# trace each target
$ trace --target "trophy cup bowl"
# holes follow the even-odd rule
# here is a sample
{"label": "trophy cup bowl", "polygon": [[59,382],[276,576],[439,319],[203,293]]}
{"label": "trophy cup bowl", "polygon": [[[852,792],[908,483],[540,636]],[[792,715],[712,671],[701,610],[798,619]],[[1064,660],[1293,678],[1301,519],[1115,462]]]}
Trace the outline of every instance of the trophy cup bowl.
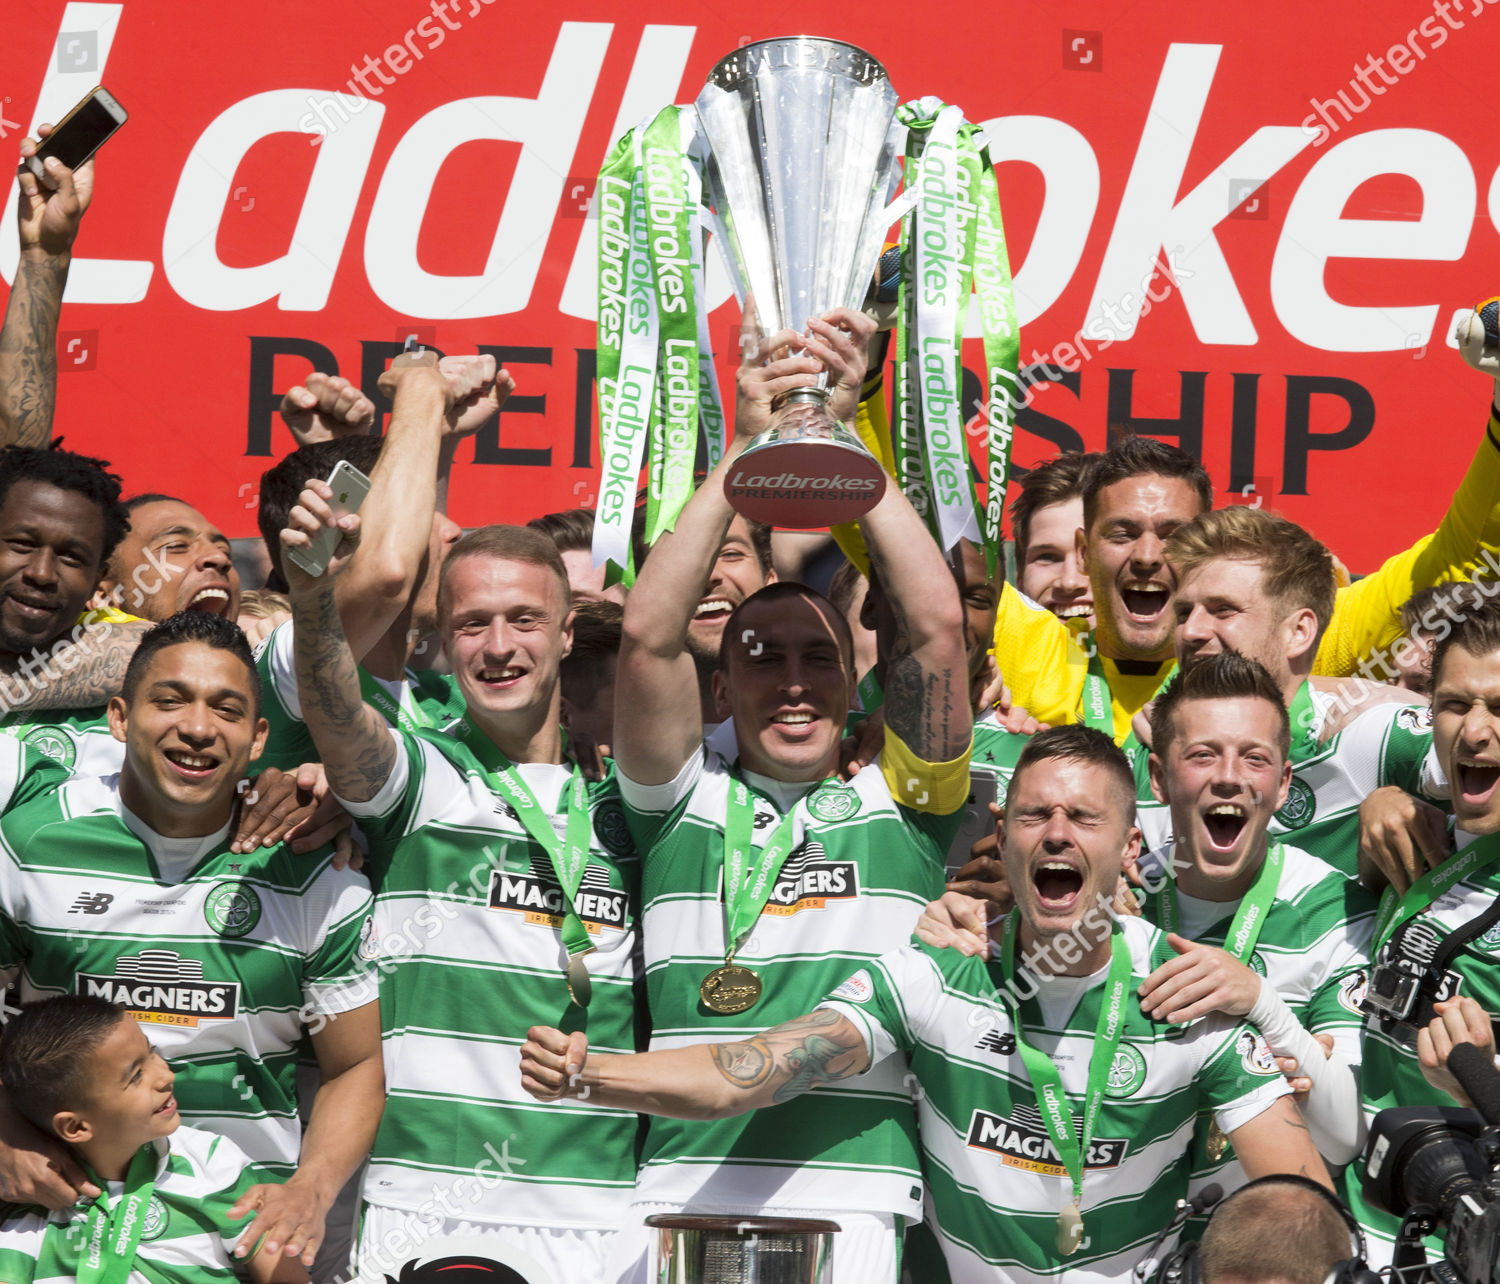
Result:
{"label": "trophy cup bowl", "polygon": [[[867,53],[845,42],[802,36],[759,41],[736,50],[715,65],[695,105],[710,152],[704,181],[722,233],[718,240],[746,309],[746,328],[765,334],[804,327],[807,319],[839,306],[857,308],[864,299],[890,223],[886,206],[899,178],[900,127],[893,128],[897,96],[882,65]],[[726,481],[727,498],[745,516],[785,528],[815,528],[850,520],[872,509],[883,494],[888,476],[851,429],[837,420],[828,408],[829,389],[821,386],[798,389],[778,400],[771,423],[733,463]]]}
{"label": "trophy cup bowl", "polygon": [[645,1224],[659,1232],[659,1270],[656,1284],[826,1284],[832,1277],[833,1235],[841,1230],[838,1224],[827,1220],[666,1214],[646,1218]]}

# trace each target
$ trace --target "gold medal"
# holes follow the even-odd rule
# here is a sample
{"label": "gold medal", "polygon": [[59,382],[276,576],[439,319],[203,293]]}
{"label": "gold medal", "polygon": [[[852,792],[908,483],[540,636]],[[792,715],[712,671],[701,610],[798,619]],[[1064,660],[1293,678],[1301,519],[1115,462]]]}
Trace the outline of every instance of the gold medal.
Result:
{"label": "gold medal", "polygon": [[712,971],[699,984],[700,1001],[713,1012],[724,1015],[732,1015],[744,1012],[753,1007],[761,996],[763,985],[759,976],[753,971],[730,961]]}
{"label": "gold medal", "polygon": [[591,978],[584,961],[587,954],[594,951],[587,950],[569,956],[566,971],[566,982],[572,1001],[581,1008],[587,1008],[591,997]]}
{"label": "gold medal", "polygon": [[1223,1158],[1229,1146],[1229,1140],[1220,1128],[1216,1120],[1212,1120],[1206,1142],[1206,1153],[1209,1160],[1216,1163]]}
{"label": "gold medal", "polygon": [[1063,1256],[1068,1256],[1075,1252],[1082,1243],[1083,1231],[1083,1219],[1076,1202],[1067,1205],[1058,1216],[1055,1242],[1058,1253]]}

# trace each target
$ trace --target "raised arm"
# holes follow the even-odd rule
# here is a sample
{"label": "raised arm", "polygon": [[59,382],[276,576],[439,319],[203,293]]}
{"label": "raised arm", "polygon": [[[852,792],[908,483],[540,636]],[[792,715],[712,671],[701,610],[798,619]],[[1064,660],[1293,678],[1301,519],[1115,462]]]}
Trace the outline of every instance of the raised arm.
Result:
{"label": "raised arm", "polygon": [[384,718],[362,700],[357,667],[338,611],[333,582],[358,542],[359,518],[354,514],[337,519],[344,534],[334,559],[321,577],[308,577],[286,554],[293,549],[307,547],[315,534],[335,521],[327,502],[332,492],[325,482],[315,480],[302,492],[281,535],[284,568],[293,608],[295,666],[303,717],[323,763],[334,794],[348,802],[364,802],[377,795],[395,765],[397,749]]}
{"label": "raised arm", "polygon": [[686,1119],[724,1118],[783,1103],[814,1088],[863,1073],[870,1066],[870,1052],[857,1028],[847,1018],[827,1009],[819,1009],[742,1041],[710,1044],[632,1055],[587,1055],[587,1035],[540,1027],[531,1029],[521,1051],[522,1086],[539,1100],[580,1099],[602,1106]]}
{"label": "raised arm", "polygon": [[891,484],[877,506],[859,522],[872,564],[895,618],[895,634],[884,667],[886,725],[925,762],[947,762],[962,755],[970,745],[972,729],[963,612],[955,581],[936,542],[901,490]]}
{"label": "raised arm", "polygon": [[[45,162],[46,177],[39,181],[27,167],[20,171],[17,209],[20,240],[20,257],[0,333],[0,443],[45,447],[52,438],[57,373],[56,338],[60,309],[79,223],[92,198],[95,165],[91,159],[74,173],[54,158]],[[27,138],[20,151],[23,157],[34,155],[36,142]],[[44,139],[51,131],[51,125],[42,125],[38,132]]]}
{"label": "raised arm", "polygon": [[[362,508],[365,537],[334,589],[340,616],[354,656],[364,659],[406,609],[430,547],[440,461],[445,455],[445,444],[471,433],[494,416],[510,386],[509,373],[497,372],[493,356],[439,358],[431,351],[421,356],[401,355],[381,377],[380,388],[393,402],[385,443],[372,475],[372,488]],[[320,401],[333,397],[326,416],[333,420],[348,393],[325,379],[320,385]],[[361,413],[356,401],[344,413]],[[405,664],[404,648],[396,663]]]}
{"label": "raised arm", "polygon": [[[824,367],[837,372],[837,387],[857,389],[864,368],[850,369],[844,348],[854,353],[853,341],[843,340],[838,349],[823,340],[821,332],[842,333],[820,322],[821,331],[805,337],[788,330],[771,336],[739,371],[733,438],[721,461],[688,502],[671,532],[663,535],[653,547],[626,602],[616,680],[615,759],[624,774],[639,784],[652,785],[670,782],[701,743],[702,715],[696,669],[687,645],[689,627],[735,512],[725,497],[723,482],[729,468],[748,443],[767,426],[774,398],[795,388],[813,385]],[[771,353],[791,347],[806,347],[808,355],[768,360]],[[839,311],[837,318],[868,329],[869,323],[861,315]]]}

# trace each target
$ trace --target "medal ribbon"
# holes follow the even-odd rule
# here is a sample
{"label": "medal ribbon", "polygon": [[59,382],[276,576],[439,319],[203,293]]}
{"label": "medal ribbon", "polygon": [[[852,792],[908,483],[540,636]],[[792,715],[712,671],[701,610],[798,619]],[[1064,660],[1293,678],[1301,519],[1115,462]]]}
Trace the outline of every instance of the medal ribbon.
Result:
{"label": "medal ribbon", "polygon": [[560,936],[570,959],[594,950],[593,939],[574,909],[574,901],[588,864],[591,828],[587,787],[580,767],[575,764],[566,793],[566,822],[564,839],[559,840],[549,817],[518,772],[499,749],[483,733],[467,734],[466,743],[488,772],[490,785],[513,807],[525,831],[545,850],[564,896],[565,912]]}
{"label": "medal ribbon", "polygon": [[[1377,954],[1398,926],[1425,909],[1465,876],[1476,873],[1500,859],[1500,841],[1485,844],[1481,841],[1470,845],[1416,880],[1402,897],[1397,898],[1394,888],[1387,887],[1382,895],[1376,922],[1372,955]],[[1481,846],[1488,846],[1488,852],[1481,852]]]}
{"label": "medal ribbon", "polygon": [[[1253,951],[1277,891],[1284,860],[1284,848],[1280,842],[1273,842],[1251,886],[1242,898],[1232,921],[1223,948],[1237,961],[1244,963]],[[1175,880],[1170,880],[1155,897],[1157,921],[1163,933],[1179,933],[1179,917]]]}
{"label": "medal ribbon", "polygon": [[[1078,640],[1089,658],[1081,698],[1083,723],[1114,738],[1113,697],[1095,632],[1091,631]],[[1132,728],[1121,745],[1122,750],[1129,756],[1141,743]],[[1168,680],[1176,669],[1168,670]]]}
{"label": "medal ribbon", "polygon": [[1007,928],[1007,938],[1001,954],[1002,973],[1006,986],[1018,1048],[1035,1091],[1038,1107],[1051,1142],[1071,1181],[1075,1209],[1081,1204],[1085,1163],[1108,1078],[1123,1031],[1131,970],[1131,958],[1122,933],[1117,928],[1112,935],[1110,964],[1100,1004],[1087,1078],[1081,1138],[1075,1127],[1075,1118],[1060,1076],[1051,1058],[1025,1040],[1018,1003],[1013,999],[1019,929],[1018,912],[1013,910]]}
{"label": "medal ribbon", "polygon": [[755,796],[746,783],[734,777],[730,783],[725,825],[724,872],[726,915],[727,960],[731,960],[741,940],[753,927],[768,900],[792,847],[793,824],[798,808],[809,802],[823,787],[823,782],[786,813],[761,848],[758,863],[752,846]]}
{"label": "medal ribbon", "polygon": [[419,730],[432,727],[432,722],[416,703],[414,693],[409,707],[392,697],[371,674],[359,667],[358,674],[362,700],[374,708],[391,724],[414,736]]}
{"label": "medal ribbon", "polygon": [[77,1269],[78,1284],[125,1284],[132,1271],[140,1239],[146,1223],[149,1203],[153,1194],[158,1160],[154,1146],[148,1143],[137,1151],[128,1168],[121,1199],[110,1212],[107,1184],[90,1175],[102,1192],[88,1207],[86,1215],[86,1239]]}

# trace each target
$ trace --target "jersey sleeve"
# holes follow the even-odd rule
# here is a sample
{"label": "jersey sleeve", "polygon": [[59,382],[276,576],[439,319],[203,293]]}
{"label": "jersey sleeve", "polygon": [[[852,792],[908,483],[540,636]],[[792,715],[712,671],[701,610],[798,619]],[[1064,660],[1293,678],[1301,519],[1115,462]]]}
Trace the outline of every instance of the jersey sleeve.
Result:
{"label": "jersey sleeve", "polygon": [[931,980],[935,975],[933,966],[915,946],[907,945],[871,961],[836,988],[820,1006],[847,1018],[860,1033],[870,1054],[870,1070],[896,1052],[909,1052],[916,1044],[905,1004],[916,1002],[922,990],[931,988]]}
{"label": "jersey sleeve", "polygon": [[317,1015],[336,1015],[365,1005],[376,998],[377,986],[374,965],[365,948],[373,902],[370,887],[363,874],[348,869],[334,870],[330,863],[302,897],[309,945],[303,972],[304,1011]]}
{"label": "jersey sleeve", "polygon": [[253,765],[259,769],[275,766],[284,770],[320,759],[302,715],[295,672],[293,621],[285,621],[273,630],[256,651],[256,667],[262,686],[262,713],[268,722],[269,730],[264,751]]}
{"label": "jersey sleeve", "polygon": [[1413,795],[1430,797],[1432,788],[1430,773],[1426,770],[1429,753],[1433,746],[1431,710],[1428,706],[1381,705],[1368,710],[1358,716],[1339,734],[1339,750],[1362,792],[1367,794],[1382,786],[1394,785]]}
{"label": "jersey sleeve", "polygon": [[[12,1208],[9,1215],[0,1222],[0,1284],[32,1284],[44,1250],[44,1242],[48,1229],[48,1221],[42,1212]],[[66,1234],[66,1228],[58,1227],[52,1232],[58,1236]]]}
{"label": "jersey sleeve", "polygon": [[1322,958],[1321,975],[1309,997],[1302,1023],[1309,1032],[1331,1034],[1339,1051],[1351,1065],[1361,1063],[1364,1014],[1359,1010],[1369,965],[1377,901],[1365,888],[1336,874],[1326,887],[1324,901],[1332,929],[1316,944]]}
{"label": "jersey sleeve", "polygon": [[69,778],[69,772],[60,763],[12,737],[0,734],[0,815],[54,791]]}
{"label": "jersey sleeve", "polygon": [[648,853],[691,795],[705,769],[705,750],[701,749],[689,757],[673,780],[659,785],[644,785],[630,779],[615,765],[615,775],[629,830],[639,853]]}
{"label": "jersey sleeve", "polygon": [[1437,530],[1386,561],[1376,572],[1339,591],[1332,620],[1319,645],[1313,672],[1321,675],[1348,676],[1360,661],[1378,649],[1390,646],[1403,632],[1399,613],[1401,605],[1418,590],[1449,581],[1473,578],[1480,568],[1493,575],[1493,563],[1481,554],[1500,548],[1500,420],[1492,408],[1486,432]]}
{"label": "jersey sleeve", "polygon": [[239,1261],[232,1257],[233,1250],[252,1218],[232,1220],[227,1216],[228,1210],[254,1186],[261,1184],[280,1184],[282,1178],[255,1162],[226,1137],[213,1135],[209,1138],[207,1151],[199,1163],[202,1188],[204,1193],[202,1208],[207,1225],[221,1227],[221,1241],[230,1260]]}
{"label": "jersey sleeve", "polygon": [[994,652],[999,672],[1009,688],[1013,703],[1026,709],[1039,720],[1057,727],[1077,721],[1076,713],[1087,661],[1074,642],[1067,627],[1057,616],[1033,602],[1008,583],[1002,586],[995,629]]}
{"label": "jersey sleeve", "polygon": [[1227,1135],[1268,1109],[1278,1097],[1290,1094],[1291,1089],[1263,1038],[1253,1027],[1242,1021],[1232,1022],[1215,1014],[1198,1023],[1195,1033],[1206,1044],[1206,1058],[1196,1078],[1206,1104],[1213,1112],[1221,1130]]}

